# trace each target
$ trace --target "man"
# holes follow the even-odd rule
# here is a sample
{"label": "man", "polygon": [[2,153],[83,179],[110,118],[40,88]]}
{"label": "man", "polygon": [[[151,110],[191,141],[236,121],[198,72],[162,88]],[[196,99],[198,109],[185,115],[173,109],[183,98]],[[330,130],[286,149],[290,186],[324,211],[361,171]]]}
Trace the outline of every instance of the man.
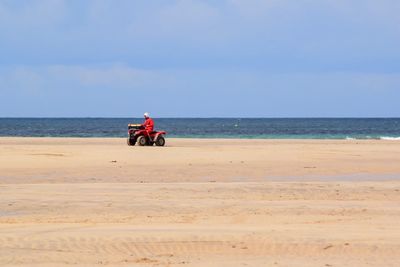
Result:
{"label": "man", "polygon": [[149,117],[149,113],[147,112],[143,114],[145,115],[144,116],[145,120],[143,124],[142,125],[149,134],[154,130],[154,121]]}

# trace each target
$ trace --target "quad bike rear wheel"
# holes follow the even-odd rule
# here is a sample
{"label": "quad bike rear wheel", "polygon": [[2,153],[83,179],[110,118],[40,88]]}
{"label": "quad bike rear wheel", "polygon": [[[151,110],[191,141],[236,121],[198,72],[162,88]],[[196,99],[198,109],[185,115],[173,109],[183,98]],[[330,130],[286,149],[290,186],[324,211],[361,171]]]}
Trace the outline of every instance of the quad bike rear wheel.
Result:
{"label": "quad bike rear wheel", "polygon": [[164,146],[165,144],[165,138],[161,135],[160,135],[155,142],[155,145],[158,146]]}
{"label": "quad bike rear wheel", "polygon": [[130,138],[127,138],[127,142],[128,146],[134,146],[135,145],[135,141],[134,143]]}
{"label": "quad bike rear wheel", "polygon": [[138,136],[137,142],[139,146],[144,146],[148,145],[148,142],[146,137],[144,136],[140,136],[139,138]]}

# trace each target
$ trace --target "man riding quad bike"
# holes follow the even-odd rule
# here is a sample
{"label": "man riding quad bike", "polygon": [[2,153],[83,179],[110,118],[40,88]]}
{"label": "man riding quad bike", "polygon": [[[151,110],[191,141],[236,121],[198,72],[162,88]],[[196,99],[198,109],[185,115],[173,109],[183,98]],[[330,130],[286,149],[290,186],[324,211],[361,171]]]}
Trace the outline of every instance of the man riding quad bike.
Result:
{"label": "man riding quad bike", "polygon": [[144,146],[148,145],[152,146],[154,144],[157,146],[165,146],[165,140],[164,135],[167,133],[164,131],[154,131],[154,121],[150,117],[147,111],[144,115],[145,120],[143,124],[128,124],[128,137],[127,142],[129,146],[133,146],[137,143],[140,146]]}

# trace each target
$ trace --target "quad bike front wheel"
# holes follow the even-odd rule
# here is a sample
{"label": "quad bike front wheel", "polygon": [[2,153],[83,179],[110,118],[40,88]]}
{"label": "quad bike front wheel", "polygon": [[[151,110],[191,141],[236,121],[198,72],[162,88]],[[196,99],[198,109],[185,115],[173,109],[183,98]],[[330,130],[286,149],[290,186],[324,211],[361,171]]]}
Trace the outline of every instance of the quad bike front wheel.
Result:
{"label": "quad bike front wheel", "polygon": [[159,136],[155,142],[155,145],[158,146],[164,146],[165,144],[165,139],[162,135],[160,136]]}
{"label": "quad bike front wheel", "polygon": [[140,136],[139,138],[138,136],[137,142],[139,146],[146,146],[148,144],[147,139],[145,136]]}

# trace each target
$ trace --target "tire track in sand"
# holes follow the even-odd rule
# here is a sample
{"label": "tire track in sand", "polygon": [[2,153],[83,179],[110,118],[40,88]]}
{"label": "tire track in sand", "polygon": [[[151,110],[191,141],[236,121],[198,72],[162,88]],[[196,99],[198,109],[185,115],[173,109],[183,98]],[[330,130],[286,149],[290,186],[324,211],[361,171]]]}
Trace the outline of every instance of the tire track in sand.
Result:
{"label": "tire track in sand", "polygon": [[[380,255],[384,254],[388,257],[395,257],[400,251],[400,244],[386,245],[351,244],[336,242],[327,242],[303,243],[299,240],[289,240],[285,242],[279,241],[263,236],[240,236],[230,235],[226,236],[210,235],[190,235],[190,237],[181,236],[181,240],[161,237],[101,237],[97,238],[81,236],[69,236],[28,239],[24,237],[0,237],[0,250],[5,253],[0,252],[0,264],[7,264],[57,262],[62,258],[64,262],[71,263],[77,262],[90,264],[98,260],[106,262],[117,262],[161,258],[166,255],[170,257],[204,257],[208,255],[224,255],[228,256],[249,255],[257,256],[276,255],[287,255],[303,257],[318,254],[327,255],[341,255],[345,257],[352,257],[379,252]],[[16,255],[24,255],[20,257],[13,257]]]}

